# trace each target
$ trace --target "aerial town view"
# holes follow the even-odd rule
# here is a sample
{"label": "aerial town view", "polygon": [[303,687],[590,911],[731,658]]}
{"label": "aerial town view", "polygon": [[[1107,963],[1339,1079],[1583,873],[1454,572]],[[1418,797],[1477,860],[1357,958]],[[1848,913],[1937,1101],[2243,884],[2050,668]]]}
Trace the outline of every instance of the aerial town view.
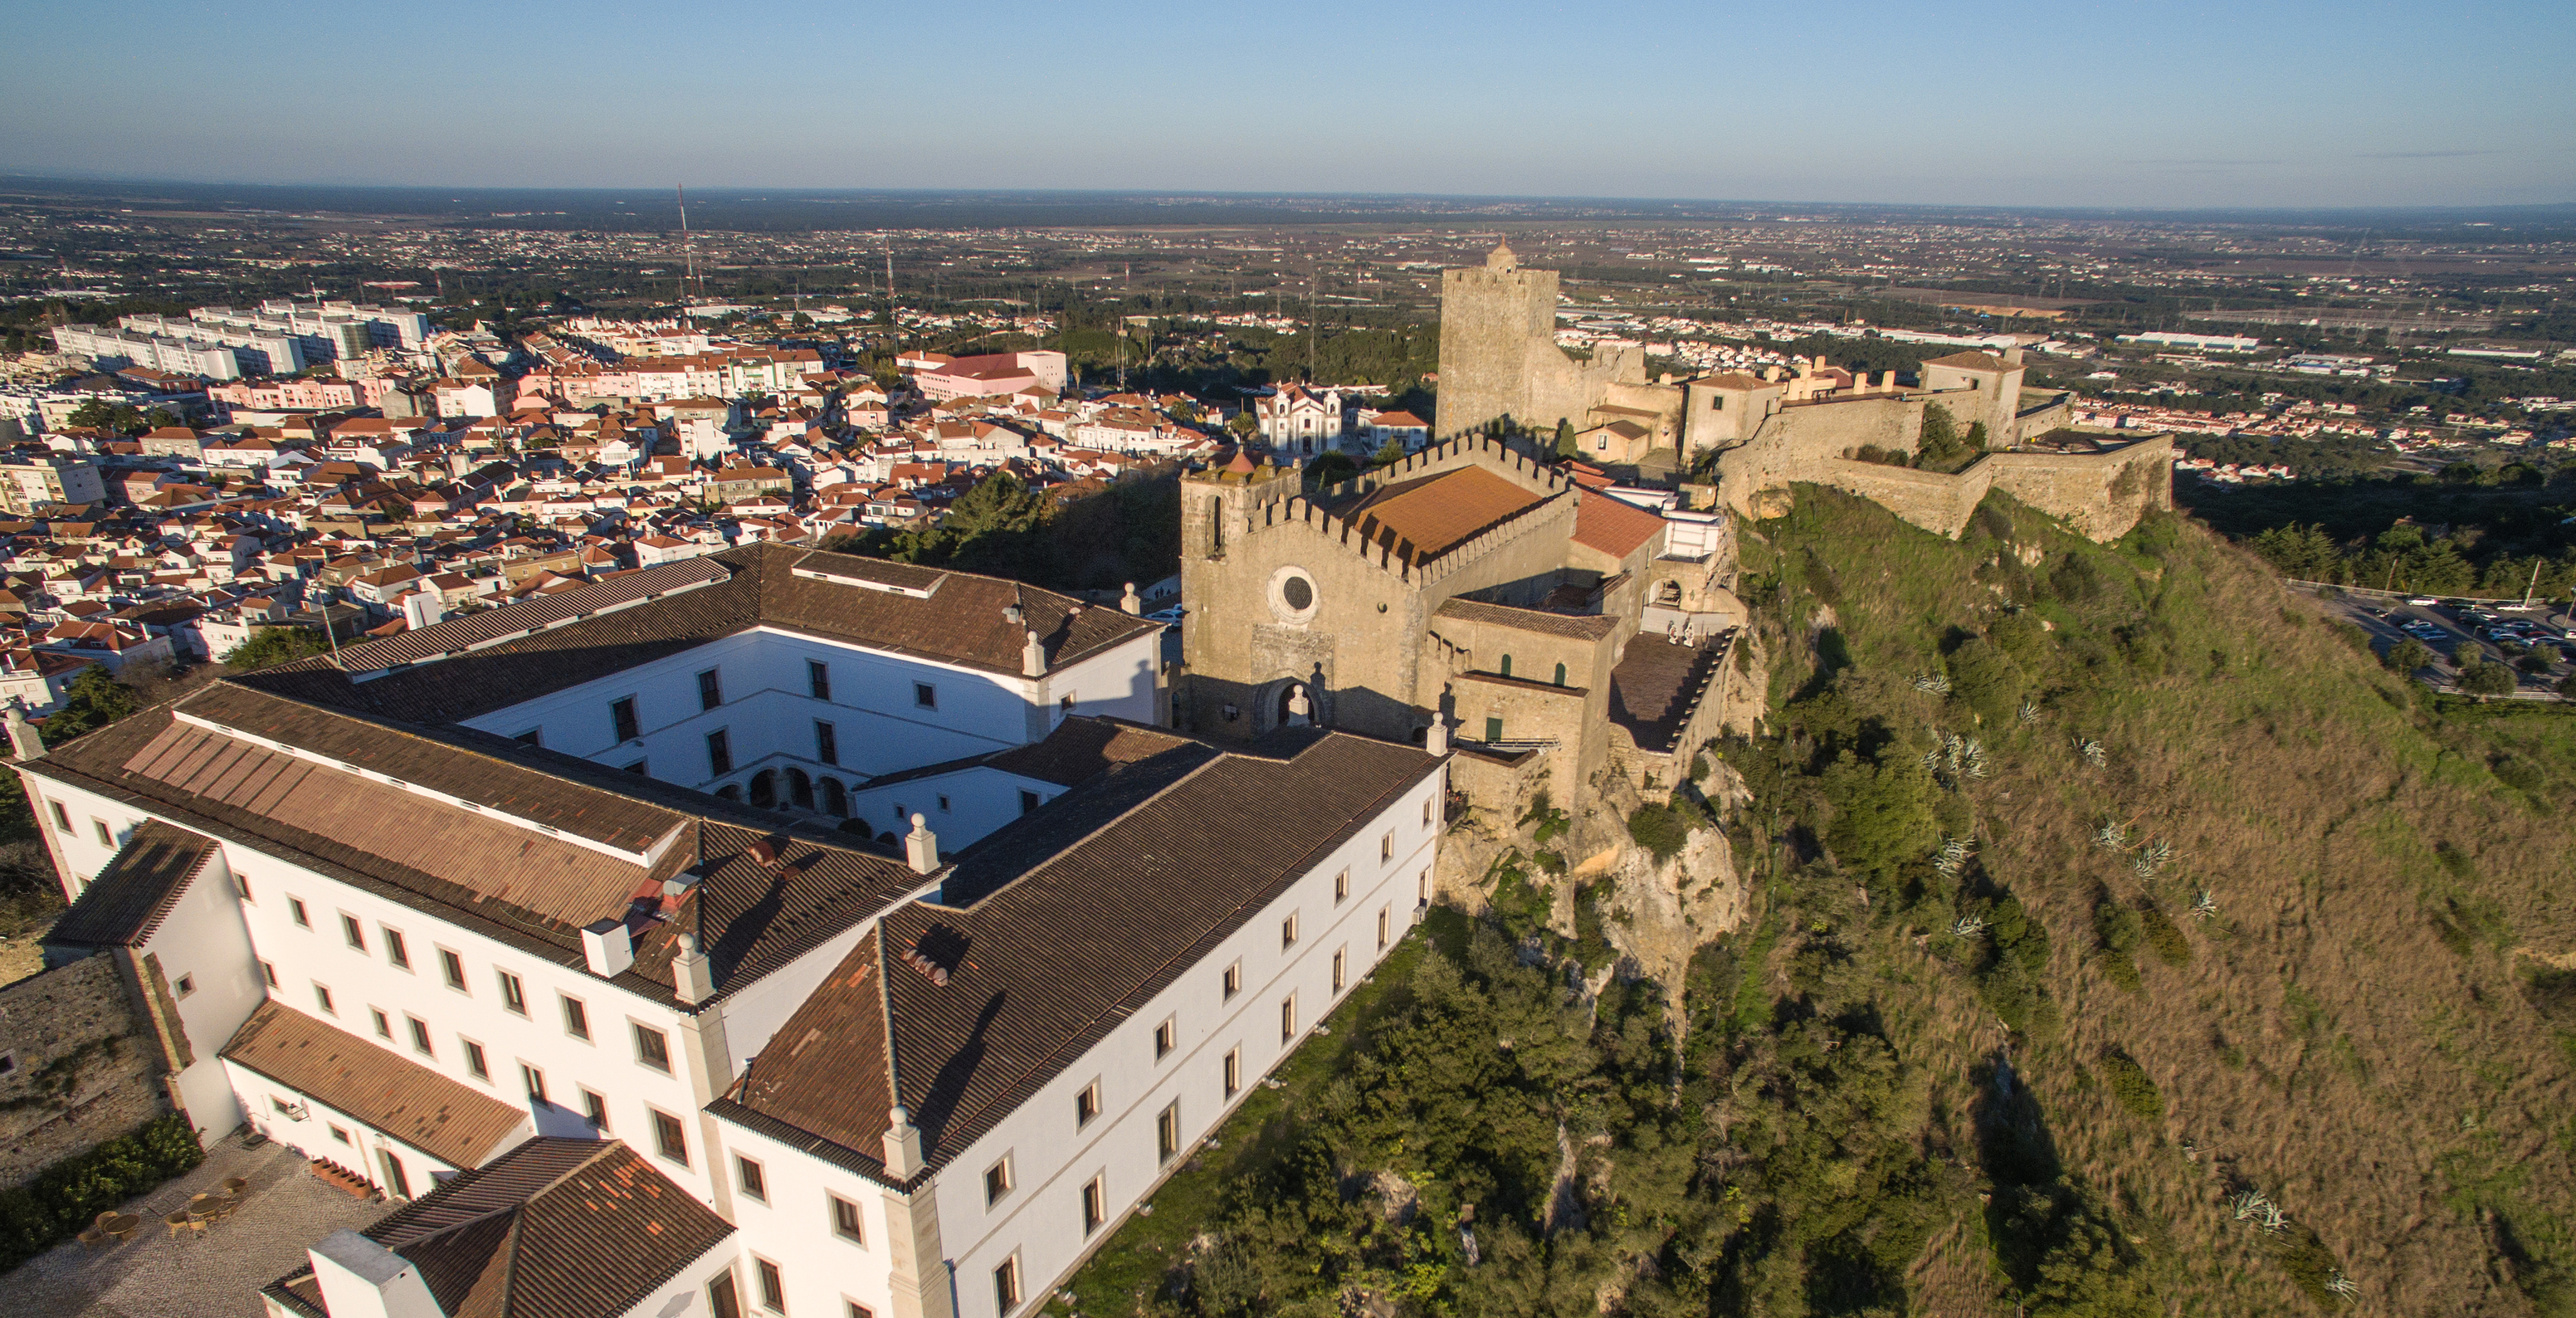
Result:
{"label": "aerial town view", "polygon": [[[0,1149],[0,1313],[98,1318],[1670,1318],[2576,1316],[2576,132],[2564,95],[2576,19],[2552,7],[2472,3],[2420,36],[2307,3],[2154,23],[2077,12],[2028,29],[1867,3],[1789,35],[1764,11],[1296,13],[993,10],[966,26],[1006,53],[939,98],[901,52],[958,49],[959,14],[541,4],[443,13],[5,10],[15,68],[0,97]],[[1629,88],[1569,72],[1636,67],[1642,25],[1771,47]]]}

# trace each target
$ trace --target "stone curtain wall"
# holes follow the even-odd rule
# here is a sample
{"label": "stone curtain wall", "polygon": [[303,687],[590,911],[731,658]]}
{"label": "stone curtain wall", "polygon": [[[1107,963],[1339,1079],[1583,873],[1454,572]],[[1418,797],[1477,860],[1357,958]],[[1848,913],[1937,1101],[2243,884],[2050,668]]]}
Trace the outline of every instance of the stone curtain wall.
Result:
{"label": "stone curtain wall", "polygon": [[2098,543],[2124,535],[2147,511],[2171,508],[2172,437],[2158,436],[2113,451],[2098,453],[2001,452],[1988,454],[1954,476],[1834,458],[1823,464],[1811,479],[1880,503],[1908,522],[1951,538],[1957,538],[1989,490],[2000,490]]}
{"label": "stone curtain wall", "polygon": [[0,1079],[0,1189],[18,1185],[48,1165],[130,1131],[171,1110],[165,1088],[159,1081],[156,1051],[133,1017],[128,993],[112,955],[94,955],[0,988],[0,1050],[13,1064]]}

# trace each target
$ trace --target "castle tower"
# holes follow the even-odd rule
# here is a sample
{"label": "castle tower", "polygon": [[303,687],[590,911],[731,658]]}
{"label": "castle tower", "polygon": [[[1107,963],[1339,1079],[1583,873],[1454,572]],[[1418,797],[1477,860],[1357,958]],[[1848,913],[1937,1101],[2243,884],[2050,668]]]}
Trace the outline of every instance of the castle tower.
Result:
{"label": "castle tower", "polygon": [[1557,272],[1522,268],[1506,241],[1492,250],[1483,266],[1444,270],[1441,297],[1440,370],[1435,438],[1455,437],[1506,415],[1526,425],[1553,426],[1557,416],[1538,416],[1531,388],[1532,373],[1548,364],[1563,365],[1554,342],[1555,313],[1560,290]]}

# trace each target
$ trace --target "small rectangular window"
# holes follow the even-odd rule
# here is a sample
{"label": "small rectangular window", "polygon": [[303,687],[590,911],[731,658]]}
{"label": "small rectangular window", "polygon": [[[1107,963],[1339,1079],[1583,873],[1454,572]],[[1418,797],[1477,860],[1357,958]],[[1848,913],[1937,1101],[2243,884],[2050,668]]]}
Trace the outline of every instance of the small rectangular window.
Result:
{"label": "small rectangular window", "polygon": [[743,1318],[736,1292],[734,1275],[729,1264],[726,1269],[708,1282],[706,1286],[712,1318]]}
{"label": "small rectangular window", "polygon": [[606,1100],[602,1094],[586,1089],[581,1089],[585,1116],[594,1128],[604,1133],[610,1126]]}
{"label": "small rectangular window", "polygon": [[505,971],[496,971],[503,1002],[506,1009],[523,1017],[529,1014],[523,983],[519,976]]}
{"label": "small rectangular window", "polygon": [[316,982],[313,987],[319,1009],[326,1015],[337,1017],[336,1008],[331,991],[328,987]]}
{"label": "small rectangular window", "polygon": [[329,1129],[331,1134],[336,1141],[345,1145],[353,1144],[348,1130],[337,1125],[330,1125]]}
{"label": "small rectangular window", "polygon": [[460,1039],[464,1050],[467,1069],[477,1079],[489,1079],[488,1065],[484,1049],[480,1044],[470,1040]]}
{"label": "small rectangular window", "polygon": [[1242,1064],[1241,1049],[1239,1045],[1227,1053],[1223,1060],[1223,1092],[1225,1097],[1230,1099],[1240,1092],[1242,1085]]}
{"label": "small rectangular window", "polygon": [[245,875],[235,872],[234,880],[238,895],[244,902],[255,902],[255,898],[249,881]]}
{"label": "small rectangular window", "polygon": [[279,986],[279,979],[273,963],[262,959],[261,964],[263,977],[268,987],[275,988]]}
{"label": "small rectangular window", "polygon": [[1378,950],[1383,951],[1389,944],[1390,922],[1390,908],[1382,908],[1376,918],[1376,943]]}
{"label": "small rectangular window", "polygon": [[937,799],[938,810],[943,813],[951,812],[951,802],[949,796],[945,794],[938,794]]}
{"label": "small rectangular window", "polygon": [[772,1312],[785,1312],[785,1303],[783,1280],[779,1266],[773,1262],[755,1257],[754,1265],[761,1296],[762,1308]]}
{"label": "small rectangular window", "polygon": [[1013,1174],[1011,1159],[1006,1157],[987,1168],[984,1174],[984,1187],[988,1206],[996,1203],[1010,1192],[1013,1187]]}
{"label": "small rectangular window", "polygon": [[357,950],[364,951],[366,946],[361,922],[354,916],[344,914],[340,917],[343,928],[345,940],[348,946]]}
{"label": "small rectangular window", "polygon": [[1422,804],[1422,826],[1427,829],[1431,827],[1433,822],[1433,801],[1426,796]]}
{"label": "small rectangular window", "polygon": [[534,1102],[540,1104],[548,1104],[548,1100],[544,1077],[541,1070],[523,1062],[520,1066],[524,1087],[529,1098]]}
{"label": "small rectangular window", "polygon": [[576,1038],[587,1040],[591,1037],[585,1004],[580,1000],[566,997],[561,999],[566,1032]]}
{"label": "small rectangular window", "polygon": [[937,694],[934,684],[915,682],[914,686],[916,707],[924,709],[936,710],[937,706]]}
{"label": "small rectangular window", "polygon": [[765,1171],[762,1164],[749,1158],[737,1155],[736,1160],[737,1180],[742,1194],[755,1201],[767,1202]]}
{"label": "small rectangular window", "polygon": [[1348,869],[1344,869],[1337,874],[1334,883],[1334,899],[1337,904],[1348,898],[1350,891],[1350,878]]}
{"label": "small rectangular window", "polygon": [[723,703],[719,670],[711,669],[697,673],[696,677],[702,710],[712,710]]}
{"label": "small rectangular window", "polygon": [[1333,955],[1331,984],[1334,992],[1338,993],[1344,989],[1346,982],[1346,950],[1336,949]]}
{"label": "small rectangular window", "polygon": [[1394,833],[1390,831],[1381,838],[1381,863],[1391,862],[1394,854]]}
{"label": "small rectangular window", "polygon": [[1020,1259],[1015,1255],[996,1268],[993,1273],[997,1313],[1006,1315],[1020,1304],[1022,1297],[1020,1270]]}
{"label": "small rectangular window", "polygon": [[1101,1093],[1099,1081],[1095,1080],[1079,1091],[1076,1097],[1076,1113],[1077,1129],[1085,1127],[1101,1113]]}
{"label": "small rectangular window", "polygon": [[1177,1043],[1176,1022],[1168,1018],[1156,1027],[1154,1039],[1156,1060],[1161,1060],[1169,1055],[1174,1049]]}
{"label": "small rectangular window", "polygon": [[666,1073],[671,1069],[666,1036],[660,1031],[638,1024],[633,1027],[638,1062]]}
{"label": "small rectangular window", "polygon": [[823,764],[838,766],[838,759],[836,729],[833,723],[816,720],[814,726],[817,760]]}
{"label": "small rectangular window", "polygon": [[290,897],[289,902],[291,918],[297,926],[311,928],[309,913],[304,903],[299,899]]}
{"label": "small rectangular window", "polygon": [[184,999],[192,995],[195,990],[193,975],[182,975],[173,985],[175,996],[180,999]]}
{"label": "small rectangular window", "polygon": [[59,829],[65,832],[72,832],[74,827],[68,815],[64,805],[60,802],[53,802],[49,804],[53,815]]}
{"label": "small rectangular window", "polygon": [[370,1017],[376,1034],[380,1037],[390,1039],[394,1036],[389,1017],[381,1009],[370,1008]]}
{"label": "small rectangular window", "polygon": [[864,1244],[865,1238],[859,1205],[836,1195],[830,1195],[833,1218],[833,1229],[836,1235],[856,1243]]}
{"label": "small rectangular window", "polygon": [[1223,1000],[1229,1001],[1242,990],[1242,962],[1238,959],[1226,967],[1223,973]]}
{"label": "small rectangular window", "polygon": [[657,1148],[662,1155],[686,1167],[689,1162],[684,1126],[677,1116],[653,1108],[652,1115]]}
{"label": "small rectangular window", "polygon": [[434,1047],[428,1025],[417,1017],[406,1016],[406,1020],[415,1050],[426,1056],[434,1056]]}
{"label": "small rectangular window", "polygon": [[1019,791],[1020,813],[1026,815],[1033,812],[1041,803],[1041,799],[1037,793],[1033,791],[1023,789]]}
{"label": "small rectangular window", "polygon": [[1293,913],[1284,919],[1281,929],[1281,946],[1283,950],[1294,946],[1298,937],[1298,916]]}
{"label": "small rectangular window", "polygon": [[721,776],[730,772],[734,766],[730,749],[728,729],[717,729],[705,735],[711,776]]}
{"label": "small rectangular window", "polygon": [[1082,1192],[1083,1229],[1086,1236],[1095,1233],[1106,1222],[1106,1206],[1105,1177],[1096,1176],[1084,1185]]}
{"label": "small rectangular window", "polygon": [[624,766],[624,772],[640,776],[649,776],[649,760],[638,760]]}
{"label": "small rectangular window", "polygon": [[640,729],[635,698],[627,697],[610,702],[615,741],[622,743],[640,739]]}
{"label": "small rectangular window", "polygon": [[1181,1143],[1179,1104],[1175,1101],[1162,1110],[1157,1119],[1157,1136],[1158,1160],[1167,1163],[1178,1153]]}
{"label": "small rectangular window", "polygon": [[830,670],[828,663],[817,660],[807,660],[810,696],[816,700],[830,701],[832,697]]}
{"label": "small rectangular window", "polygon": [[438,954],[444,980],[449,988],[460,991],[468,991],[461,955],[453,950],[440,948]]}
{"label": "small rectangular window", "polygon": [[116,844],[110,829],[104,820],[94,818],[93,823],[97,840],[100,845],[110,848],[115,848]]}
{"label": "small rectangular window", "polygon": [[853,1301],[845,1302],[846,1309],[845,1318],[875,1318],[874,1311],[867,1306]]}
{"label": "small rectangular window", "polygon": [[381,928],[389,964],[406,971],[411,968],[406,939],[401,932],[390,928]]}
{"label": "small rectangular window", "polygon": [[534,746],[543,746],[542,727],[526,730],[516,735],[514,739],[520,742]]}
{"label": "small rectangular window", "polygon": [[1280,1021],[1281,1025],[1281,1040],[1283,1044],[1292,1041],[1296,1033],[1297,1016],[1295,995],[1292,994],[1281,1003]]}

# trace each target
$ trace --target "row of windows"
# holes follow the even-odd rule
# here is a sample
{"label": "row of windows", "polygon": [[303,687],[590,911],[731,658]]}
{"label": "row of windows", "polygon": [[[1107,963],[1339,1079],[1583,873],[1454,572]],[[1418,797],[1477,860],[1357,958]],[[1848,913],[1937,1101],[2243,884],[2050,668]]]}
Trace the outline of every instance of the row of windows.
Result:
{"label": "row of windows", "polygon": [[[615,740],[619,743],[641,740],[641,725],[636,696],[626,696],[610,701],[609,708]],[[697,672],[696,679],[702,712],[716,709],[724,703],[721,671],[719,667]],[[828,702],[832,699],[832,681],[829,663],[808,659],[807,664],[809,694],[815,699]],[[932,683],[914,682],[914,692],[916,708],[935,711],[938,707],[936,686]],[[729,757],[715,773],[720,774],[730,769]],[[837,759],[825,756],[824,763],[837,763]],[[530,734],[522,734],[523,739],[535,740]]]}

